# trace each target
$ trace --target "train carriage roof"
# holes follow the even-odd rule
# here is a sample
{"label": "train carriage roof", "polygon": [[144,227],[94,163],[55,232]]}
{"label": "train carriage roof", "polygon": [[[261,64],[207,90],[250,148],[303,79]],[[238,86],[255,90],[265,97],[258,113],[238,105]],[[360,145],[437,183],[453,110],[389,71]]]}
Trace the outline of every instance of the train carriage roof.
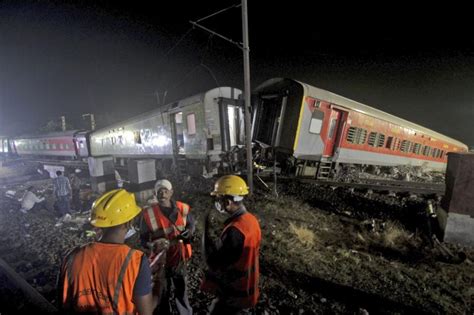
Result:
{"label": "train carriage roof", "polygon": [[53,132],[30,134],[12,137],[16,140],[25,139],[41,138],[62,137],[71,137],[75,135],[75,134],[79,132],[83,132],[85,130],[79,130],[75,129],[77,130],[70,130]]}
{"label": "train carriage roof", "polygon": [[275,78],[264,82],[256,89],[257,91],[273,84],[280,84],[287,80],[289,83],[293,82],[301,85],[304,90],[306,95],[327,101],[338,106],[347,108],[355,111],[360,112],[379,119],[387,121],[394,124],[414,130],[429,136],[438,140],[445,141],[467,149],[467,145],[459,141],[414,123],[398,117],[375,108],[350,99],[322,89],[310,85],[296,80],[284,78]]}
{"label": "train carriage roof", "polygon": [[127,124],[135,123],[136,122],[169,112],[175,111],[179,111],[179,109],[197,102],[203,101],[207,94],[213,91],[223,89],[235,89],[236,91],[240,91],[232,87],[223,86],[221,87],[217,87],[198,94],[193,95],[161,106],[155,109],[137,115],[132,117],[106,126],[96,130],[92,131],[92,134],[105,131],[116,128],[119,128]]}

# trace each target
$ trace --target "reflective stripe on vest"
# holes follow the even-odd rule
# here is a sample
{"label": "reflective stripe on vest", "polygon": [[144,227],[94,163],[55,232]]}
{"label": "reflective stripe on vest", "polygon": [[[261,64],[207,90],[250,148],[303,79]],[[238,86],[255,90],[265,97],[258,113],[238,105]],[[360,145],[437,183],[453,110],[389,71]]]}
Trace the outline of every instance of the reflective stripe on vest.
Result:
{"label": "reflective stripe on vest", "polygon": [[115,290],[114,294],[113,303],[116,309],[118,309],[118,301],[119,295],[123,282],[123,278],[131,259],[132,255],[135,251],[135,249],[130,249],[122,265],[118,279],[116,284],[115,285]]}

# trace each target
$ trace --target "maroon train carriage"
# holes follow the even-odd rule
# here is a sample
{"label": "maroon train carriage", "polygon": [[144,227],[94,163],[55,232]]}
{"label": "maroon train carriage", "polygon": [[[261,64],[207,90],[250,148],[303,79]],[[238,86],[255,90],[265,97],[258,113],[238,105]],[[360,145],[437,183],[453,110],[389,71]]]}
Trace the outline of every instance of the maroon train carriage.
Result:
{"label": "maroon train carriage", "polygon": [[465,152],[469,149],[465,144],[429,129],[374,108],[321,89],[290,79],[275,78],[262,83],[254,92],[253,141],[275,149],[281,164],[291,164],[296,175],[323,178],[331,177],[345,164],[362,165],[398,166],[402,165],[421,166],[426,170],[445,171],[448,152]]}
{"label": "maroon train carriage", "polygon": [[[71,130],[67,131],[57,132],[43,134],[22,136],[13,138],[12,144],[14,152],[22,157],[46,157],[54,159],[77,159],[82,156],[87,156],[87,145],[83,132],[76,130]],[[82,144],[75,139],[79,134],[81,137]]]}

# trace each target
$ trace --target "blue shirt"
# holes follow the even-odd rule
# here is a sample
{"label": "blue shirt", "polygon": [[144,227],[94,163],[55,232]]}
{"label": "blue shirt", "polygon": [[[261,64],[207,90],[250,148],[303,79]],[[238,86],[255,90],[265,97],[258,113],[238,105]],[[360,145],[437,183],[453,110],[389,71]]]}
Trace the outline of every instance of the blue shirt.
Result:
{"label": "blue shirt", "polygon": [[69,195],[71,192],[71,186],[68,178],[62,175],[61,175],[56,178],[53,179],[53,192],[55,196],[60,197]]}
{"label": "blue shirt", "polygon": [[148,294],[151,293],[151,271],[149,263],[147,258],[146,255],[143,255],[140,268],[139,273],[136,279],[135,285],[133,291],[133,296],[143,296]]}

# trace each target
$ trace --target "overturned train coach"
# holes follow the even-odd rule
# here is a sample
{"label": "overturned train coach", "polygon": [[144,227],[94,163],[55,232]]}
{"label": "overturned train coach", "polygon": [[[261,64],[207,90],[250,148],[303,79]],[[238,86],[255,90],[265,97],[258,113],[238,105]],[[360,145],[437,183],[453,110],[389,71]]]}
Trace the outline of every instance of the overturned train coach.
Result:
{"label": "overturned train coach", "polygon": [[266,81],[254,91],[253,110],[253,140],[272,153],[272,157],[285,170],[299,176],[323,179],[335,176],[344,165],[421,166],[431,170],[445,171],[448,152],[464,152],[468,150],[465,144],[436,132],[382,111],[327,91],[290,79],[277,78]]}

